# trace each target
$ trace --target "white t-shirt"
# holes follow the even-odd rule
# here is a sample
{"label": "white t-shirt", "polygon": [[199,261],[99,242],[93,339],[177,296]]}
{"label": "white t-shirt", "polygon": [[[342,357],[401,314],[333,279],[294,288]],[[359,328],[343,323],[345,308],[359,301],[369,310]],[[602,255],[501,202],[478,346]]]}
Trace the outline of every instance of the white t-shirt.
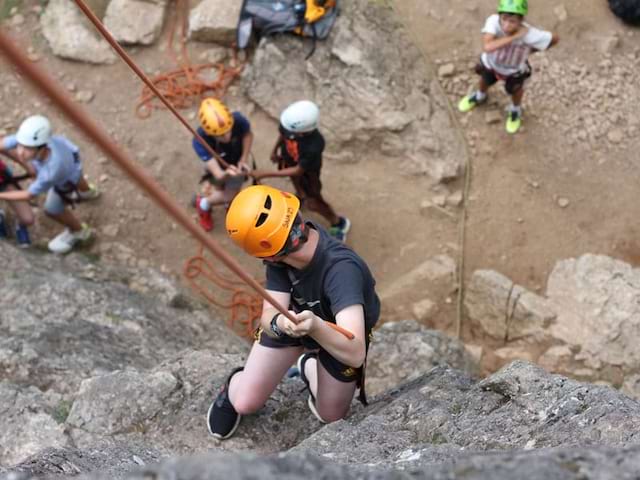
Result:
{"label": "white t-shirt", "polygon": [[[527,34],[522,38],[515,40],[510,44],[502,48],[490,53],[484,52],[481,57],[482,61],[486,67],[504,76],[509,76],[526,70],[526,64],[528,57],[532,50],[546,50],[550,46],[552,39],[552,32],[541,30],[526,23],[522,24],[528,28]],[[488,17],[482,30],[482,34],[489,34],[499,38],[507,36],[500,26],[499,14],[495,14]]]}

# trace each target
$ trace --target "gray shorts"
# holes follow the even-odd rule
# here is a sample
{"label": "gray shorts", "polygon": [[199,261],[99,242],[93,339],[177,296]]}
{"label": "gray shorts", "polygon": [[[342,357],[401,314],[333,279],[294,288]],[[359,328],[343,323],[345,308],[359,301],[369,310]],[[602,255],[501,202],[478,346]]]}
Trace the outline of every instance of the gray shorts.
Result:
{"label": "gray shorts", "polygon": [[63,213],[66,206],[64,201],[60,195],[56,192],[54,188],[51,188],[47,193],[47,195],[44,206],[44,210],[49,214],[55,215],[59,215]]}

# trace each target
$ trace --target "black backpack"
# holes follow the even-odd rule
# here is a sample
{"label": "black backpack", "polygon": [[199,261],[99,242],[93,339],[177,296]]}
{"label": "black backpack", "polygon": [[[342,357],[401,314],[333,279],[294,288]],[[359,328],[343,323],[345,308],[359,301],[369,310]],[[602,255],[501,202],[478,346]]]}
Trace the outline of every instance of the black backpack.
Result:
{"label": "black backpack", "polygon": [[258,39],[263,36],[279,33],[291,33],[307,37],[311,37],[314,41],[314,46],[307,58],[312,55],[315,50],[315,40],[324,39],[328,36],[338,15],[338,0],[244,0],[240,16],[237,32],[237,44],[240,49],[246,48],[255,32]]}

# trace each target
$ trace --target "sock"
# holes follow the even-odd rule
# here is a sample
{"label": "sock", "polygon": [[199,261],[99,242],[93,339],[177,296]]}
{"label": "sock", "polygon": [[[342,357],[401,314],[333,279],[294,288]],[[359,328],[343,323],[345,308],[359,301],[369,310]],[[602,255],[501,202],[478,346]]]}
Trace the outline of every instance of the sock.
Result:
{"label": "sock", "polygon": [[508,110],[511,113],[515,113],[520,114],[522,113],[522,109],[521,106],[515,106],[514,104],[510,104],[512,105],[509,105]]}
{"label": "sock", "polygon": [[478,90],[474,93],[474,95],[477,101],[483,101],[487,96],[487,94]]}
{"label": "sock", "polygon": [[202,198],[200,201],[200,209],[204,211],[209,211],[211,207],[211,206],[207,198]]}

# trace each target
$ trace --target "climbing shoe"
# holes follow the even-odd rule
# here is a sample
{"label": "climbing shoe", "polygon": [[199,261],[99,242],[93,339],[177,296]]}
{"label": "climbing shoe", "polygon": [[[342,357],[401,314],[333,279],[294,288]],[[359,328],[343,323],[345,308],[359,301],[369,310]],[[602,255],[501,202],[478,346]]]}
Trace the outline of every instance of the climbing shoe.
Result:
{"label": "climbing shoe", "polygon": [[8,234],[7,228],[6,225],[6,217],[4,211],[0,209],[0,238],[7,238]]}
{"label": "climbing shoe", "polygon": [[301,379],[304,383],[306,387],[309,392],[307,403],[309,408],[315,417],[322,423],[326,423],[326,421],[322,418],[317,410],[316,405],[316,401],[311,391],[309,383],[305,373],[305,365],[308,360],[314,358],[315,358],[317,362],[317,354],[312,352],[313,353],[304,353],[299,357],[296,365]]}
{"label": "climbing shoe", "polygon": [[74,232],[67,228],[48,243],[48,247],[51,252],[59,254],[65,254],[72,250],[73,247],[79,242],[85,242],[91,239],[93,232],[91,228],[86,224],[82,224],[81,230]]}
{"label": "climbing shoe", "polygon": [[337,224],[333,225],[329,228],[329,232],[331,236],[332,236],[341,242],[346,244],[347,235],[351,227],[351,223],[349,219],[345,217],[339,217],[339,221]]}
{"label": "climbing shoe", "polygon": [[207,415],[207,423],[208,429],[211,435],[220,440],[224,440],[230,438],[236,430],[242,418],[236,411],[229,399],[228,394],[229,385],[232,378],[236,373],[245,370],[242,366],[232,371],[219,393],[216,399],[209,408]]}
{"label": "climbing shoe", "polygon": [[16,229],[16,240],[18,247],[23,248],[28,248],[31,246],[31,242],[29,232],[26,226],[22,225],[18,225]]}
{"label": "climbing shoe", "polygon": [[466,96],[461,99],[458,105],[459,112],[465,113],[469,112],[477,106],[482,104],[486,102],[488,97],[486,96],[481,100],[477,100],[477,95],[474,91],[474,93]]}
{"label": "climbing shoe", "polygon": [[521,116],[522,118],[521,112],[515,111],[509,111],[508,114],[506,124],[506,131],[510,134],[515,134],[520,128],[522,123]]}
{"label": "climbing shoe", "polygon": [[200,205],[201,201],[203,197],[199,196],[199,195],[195,197],[194,205],[198,213],[199,222],[201,226],[205,231],[210,232],[214,226],[211,209],[207,210],[202,209]]}
{"label": "climbing shoe", "polygon": [[79,191],[78,189],[78,194],[79,200],[85,201],[94,200],[99,197],[101,192],[98,189],[94,183],[88,183],[89,187],[88,191]]}

